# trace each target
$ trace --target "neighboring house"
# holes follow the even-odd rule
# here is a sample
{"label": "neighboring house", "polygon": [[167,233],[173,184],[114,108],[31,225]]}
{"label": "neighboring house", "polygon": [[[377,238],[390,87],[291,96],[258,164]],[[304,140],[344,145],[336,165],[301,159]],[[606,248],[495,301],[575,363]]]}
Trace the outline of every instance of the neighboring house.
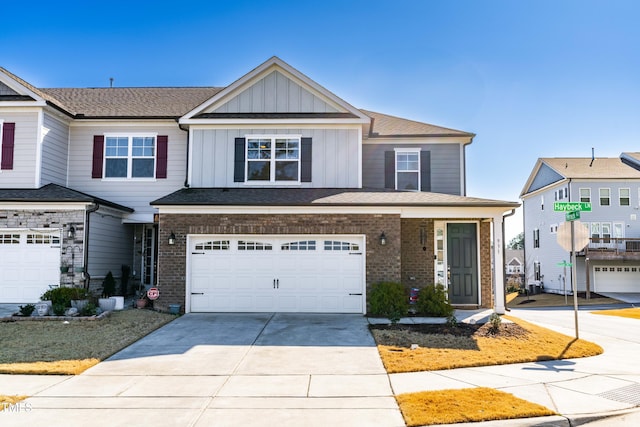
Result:
{"label": "neighboring house", "polygon": [[524,249],[505,249],[505,277],[508,285],[519,288],[524,286],[525,271],[524,264]]}
{"label": "neighboring house", "polygon": [[581,212],[580,223],[587,227],[591,240],[584,250],[576,251],[577,291],[614,292],[640,292],[640,224],[638,218],[640,206],[640,153],[624,153],[618,158],[539,158],[521,194],[523,200],[527,285],[541,285],[546,292],[562,293],[571,291],[571,270],[558,264],[570,260],[570,254],[557,243],[557,233],[559,225],[565,222],[565,212],[554,212],[554,202],[591,202],[592,212]]}
{"label": "neighboring house", "polygon": [[[377,281],[398,281],[413,287],[438,282],[447,286],[451,302],[460,307],[492,307],[503,312],[502,221],[519,203],[466,197],[465,150],[474,134],[357,109],[275,56],[225,88],[140,88],[38,89],[0,68],[0,121],[3,125],[2,170],[0,180],[0,247],[3,263],[17,266],[11,274],[0,265],[0,302],[25,302],[37,299],[38,292],[53,283],[86,283],[96,286],[109,270],[118,276],[122,265],[132,266],[134,284],[157,285],[160,290],[159,307],[179,302],[186,312],[233,311],[366,312],[367,293]],[[72,262],[85,267],[86,273],[60,273],[55,270],[61,261]],[[4,253],[14,254],[12,263],[6,262]],[[32,285],[24,287],[26,277]]]}

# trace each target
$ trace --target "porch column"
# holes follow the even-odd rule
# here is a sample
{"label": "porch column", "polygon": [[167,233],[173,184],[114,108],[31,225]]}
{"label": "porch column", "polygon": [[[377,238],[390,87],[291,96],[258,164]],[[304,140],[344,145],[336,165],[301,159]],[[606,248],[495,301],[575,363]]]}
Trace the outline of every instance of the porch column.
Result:
{"label": "porch column", "polygon": [[495,282],[494,289],[494,309],[497,314],[505,314],[505,295],[504,272],[504,268],[503,249],[504,245],[503,226],[503,215],[493,216],[493,242],[494,278]]}

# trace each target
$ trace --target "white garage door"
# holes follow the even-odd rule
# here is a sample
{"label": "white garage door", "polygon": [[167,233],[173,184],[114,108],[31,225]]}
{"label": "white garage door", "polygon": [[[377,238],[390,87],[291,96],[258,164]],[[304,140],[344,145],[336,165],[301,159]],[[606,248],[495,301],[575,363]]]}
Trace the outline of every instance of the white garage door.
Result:
{"label": "white garage door", "polygon": [[593,290],[596,292],[640,292],[640,266],[594,266],[594,283]]}
{"label": "white garage door", "polygon": [[0,303],[30,303],[37,302],[42,294],[49,289],[49,285],[59,283],[60,247],[59,230],[26,230],[0,230]]}
{"label": "white garage door", "polygon": [[188,257],[190,306],[191,312],[312,312],[335,313],[363,313],[365,293],[363,237],[357,236],[190,236]]}

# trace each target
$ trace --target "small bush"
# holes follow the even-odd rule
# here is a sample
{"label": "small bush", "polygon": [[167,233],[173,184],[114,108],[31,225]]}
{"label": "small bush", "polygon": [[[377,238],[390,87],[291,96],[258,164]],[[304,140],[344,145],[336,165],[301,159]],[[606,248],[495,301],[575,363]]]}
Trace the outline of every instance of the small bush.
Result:
{"label": "small bush", "polygon": [[444,286],[439,284],[437,285],[429,285],[420,290],[418,297],[417,304],[416,304],[418,313],[428,316],[439,317],[447,317],[454,313],[454,309],[448,301]]}
{"label": "small bush", "polygon": [[452,327],[457,327],[458,325],[458,320],[454,314],[452,312],[447,318],[446,322],[447,326]]}
{"label": "small bush", "polygon": [[96,315],[97,311],[97,308],[95,304],[91,302],[88,302],[78,313],[82,316],[92,316]]}
{"label": "small bush", "polygon": [[60,303],[53,303],[52,306],[53,311],[55,316],[62,316],[64,315],[66,310],[66,306]]}
{"label": "small bush", "polygon": [[408,295],[402,284],[394,282],[382,282],[373,286],[371,291],[369,300],[370,306],[370,313],[374,315],[380,315],[388,318],[393,323],[397,323],[401,317],[406,316],[408,311]]}
{"label": "small bush", "polygon": [[103,281],[103,296],[107,298],[113,296],[115,292],[116,284],[116,282],[111,271],[109,271],[105,277]]}
{"label": "small bush", "polygon": [[489,318],[490,327],[489,328],[492,333],[497,333],[501,324],[502,320],[500,316],[496,313],[494,311]]}
{"label": "small bush", "polygon": [[24,306],[19,306],[19,312],[20,316],[28,317],[32,314],[35,309],[35,305],[33,304],[27,304]]}
{"label": "small bush", "polygon": [[87,290],[83,288],[69,287],[57,287],[59,288],[54,288],[47,291],[41,296],[41,300],[48,300],[52,301],[52,306],[58,304],[64,307],[71,307],[71,300],[88,299],[88,294]]}

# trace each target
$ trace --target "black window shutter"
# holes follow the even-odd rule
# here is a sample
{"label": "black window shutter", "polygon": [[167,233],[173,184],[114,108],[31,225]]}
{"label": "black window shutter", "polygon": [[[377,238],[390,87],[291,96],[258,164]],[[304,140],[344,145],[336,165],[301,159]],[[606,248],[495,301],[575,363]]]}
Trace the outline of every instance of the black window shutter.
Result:
{"label": "black window shutter", "polygon": [[421,191],[430,192],[431,190],[431,172],[430,174],[431,169],[430,165],[431,161],[430,151],[420,151],[421,176]]}
{"label": "black window shutter", "polygon": [[386,151],[384,156],[385,176],[385,188],[395,189],[395,176],[396,172],[395,157],[395,151]]}
{"label": "black window shutter", "polygon": [[312,182],[312,138],[308,137],[302,137],[301,140],[301,176],[300,178],[301,182]]}
{"label": "black window shutter", "polygon": [[245,182],[245,138],[235,138],[235,143],[234,166],[234,182]]}

